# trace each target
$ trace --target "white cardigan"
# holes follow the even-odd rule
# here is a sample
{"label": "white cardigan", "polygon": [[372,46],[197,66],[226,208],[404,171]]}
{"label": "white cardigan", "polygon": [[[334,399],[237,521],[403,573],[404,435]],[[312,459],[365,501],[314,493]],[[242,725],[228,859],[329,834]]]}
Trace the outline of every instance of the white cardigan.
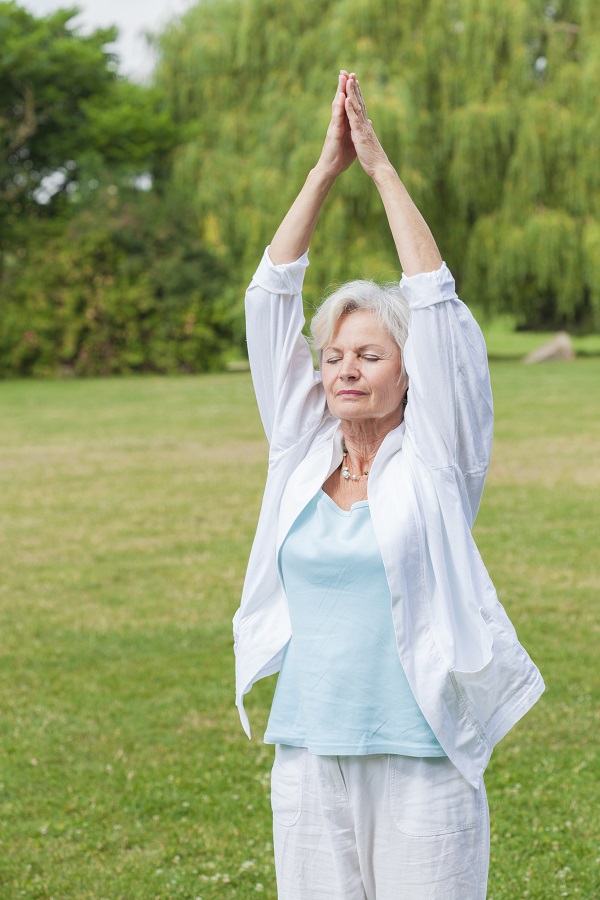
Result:
{"label": "white cardigan", "polygon": [[[403,352],[410,384],[404,422],[385,437],[369,473],[368,493],[371,515],[389,583],[400,660],[420,708],[448,757],[471,784],[478,787],[494,746],[539,697],[545,687],[541,675],[521,645],[496,593],[471,535],[491,452],[493,413],[486,350],[482,334],[466,306],[456,297],[453,278],[444,263],[438,271],[402,278],[401,287],[411,307],[410,334]],[[320,376],[302,332],[304,322],[301,291],[308,256],[291,264],[274,266],[266,251],[246,295],[248,352],[258,405],[270,448],[268,477],[240,605],[234,619],[236,663],[236,700],[244,730],[251,735],[242,699],[256,681],[279,670],[283,651],[291,635],[288,609],[277,566],[278,551],[293,521],[342,460],[340,422],[329,413]],[[411,526],[402,525],[401,510],[410,502]]]}

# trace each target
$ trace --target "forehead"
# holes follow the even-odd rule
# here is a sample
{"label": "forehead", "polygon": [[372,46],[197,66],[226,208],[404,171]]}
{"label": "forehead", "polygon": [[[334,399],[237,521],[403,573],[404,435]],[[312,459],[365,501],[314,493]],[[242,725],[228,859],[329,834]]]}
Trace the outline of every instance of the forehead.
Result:
{"label": "forehead", "polygon": [[386,347],[396,346],[396,342],[380,322],[374,312],[367,310],[354,310],[342,315],[338,321],[331,339],[327,346],[361,346],[367,344],[375,344]]}

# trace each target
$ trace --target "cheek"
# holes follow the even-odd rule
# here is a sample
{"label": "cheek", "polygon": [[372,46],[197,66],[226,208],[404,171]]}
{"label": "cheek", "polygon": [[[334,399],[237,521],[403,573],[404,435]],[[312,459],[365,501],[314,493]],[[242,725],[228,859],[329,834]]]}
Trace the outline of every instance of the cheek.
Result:
{"label": "cheek", "polygon": [[333,380],[330,373],[322,369],[321,374],[322,383],[327,395],[330,392]]}
{"label": "cheek", "polygon": [[395,371],[390,376],[381,386],[381,396],[385,397],[386,402],[398,407],[401,403],[405,392],[405,387],[402,381],[399,382],[400,373]]}
{"label": "cheek", "polygon": [[335,385],[336,379],[334,375],[330,372],[326,374],[322,372],[322,382],[325,394],[325,397],[328,405],[335,404],[336,400],[335,395]]}

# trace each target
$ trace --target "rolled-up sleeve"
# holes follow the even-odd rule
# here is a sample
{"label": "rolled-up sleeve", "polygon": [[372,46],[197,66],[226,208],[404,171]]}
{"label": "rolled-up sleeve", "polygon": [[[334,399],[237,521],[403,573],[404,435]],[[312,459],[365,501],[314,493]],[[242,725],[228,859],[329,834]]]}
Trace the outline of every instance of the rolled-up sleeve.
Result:
{"label": "rolled-up sleeve", "polygon": [[311,351],[302,333],[304,318],[301,292],[306,269],[309,263],[307,253],[291,264],[277,265],[272,263],[267,248],[246,293],[246,319],[248,352],[253,382],[263,426],[268,440],[272,444],[276,427],[278,439],[284,442],[286,433],[296,440],[301,429],[306,398],[320,379],[314,368]]}
{"label": "rolled-up sleeve", "polygon": [[405,364],[409,379],[408,403],[405,416],[407,432],[411,435],[418,453],[431,469],[455,467],[460,471],[467,489],[473,519],[477,510],[490,458],[493,428],[493,407],[486,348],[482,333],[469,310],[457,297],[453,278],[445,262],[438,270],[409,277],[403,276],[400,286],[411,308],[409,335],[404,352]]}

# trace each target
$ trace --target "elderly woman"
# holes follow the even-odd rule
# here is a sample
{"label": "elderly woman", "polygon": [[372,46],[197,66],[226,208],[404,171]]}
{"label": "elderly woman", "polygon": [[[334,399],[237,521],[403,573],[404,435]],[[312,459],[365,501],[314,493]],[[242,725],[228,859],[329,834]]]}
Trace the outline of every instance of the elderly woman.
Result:
{"label": "elderly woman", "polygon": [[[322,154],[266,252],[247,293],[249,355],[259,409],[270,446],[267,486],[240,607],[234,620],[237,663],[237,701],[244,728],[250,733],[242,698],[259,678],[280,671],[264,742],[276,744],[271,782],[278,895],[283,900],[480,900],[485,897],[489,854],[489,822],[483,775],[493,747],[538,698],[544,688],[541,676],[521,645],[491,583],[471,536],[490,456],[493,415],[485,346],[480,330],[454,291],[454,283],[428,228],[374,134],[355,74],[341,72]],[[317,372],[304,336],[301,291],[310,240],[329,189],[356,158],[380,193],[403,270],[401,284],[383,288],[365,280],[346,284],[326,299],[312,321],[313,344],[321,364]]]}

